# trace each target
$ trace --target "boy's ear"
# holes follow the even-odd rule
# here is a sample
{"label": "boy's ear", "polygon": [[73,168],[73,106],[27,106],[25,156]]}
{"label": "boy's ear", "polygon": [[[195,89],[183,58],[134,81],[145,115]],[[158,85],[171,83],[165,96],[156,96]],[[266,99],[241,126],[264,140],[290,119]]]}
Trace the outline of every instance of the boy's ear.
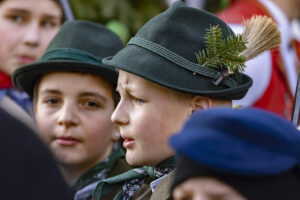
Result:
{"label": "boy's ear", "polygon": [[212,100],[210,98],[201,96],[195,96],[192,100],[192,105],[193,109],[192,112],[195,112],[197,110],[202,110],[207,109],[212,107]]}

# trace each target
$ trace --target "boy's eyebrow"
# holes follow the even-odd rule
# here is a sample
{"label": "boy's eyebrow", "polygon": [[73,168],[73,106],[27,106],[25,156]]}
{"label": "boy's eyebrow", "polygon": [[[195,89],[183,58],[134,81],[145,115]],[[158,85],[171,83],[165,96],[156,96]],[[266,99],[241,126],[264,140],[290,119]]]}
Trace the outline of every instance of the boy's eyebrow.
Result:
{"label": "boy's eyebrow", "polygon": [[[20,8],[11,8],[7,11],[10,12],[17,13],[25,15],[30,15],[31,12],[26,9]],[[46,14],[48,13],[44,14],[43,13],[43,18],[45,18],[51,20],[56,20],[60,18],[51,14]]]}
{"label": "boy's eyebrow", "polygon": [[24,14],[29,15],[30,12],[28,10],[20,8],[10,8],[6,11],[9,12],[14,12]]}
{"label": "boy's eyebrow", "polygon": [[102,95],[98,93],[92,92],[83,92],[79,94],[79,97],[90,96],[94,96],[99,98],[103,100],[104,101],[106,101],[106,98]]}
{"label": "boy's eyebrow", "polygon": [[62,94],[59,90],[51,89],[47,89],[39,91],[42,93],[46,93],[57,94]]}

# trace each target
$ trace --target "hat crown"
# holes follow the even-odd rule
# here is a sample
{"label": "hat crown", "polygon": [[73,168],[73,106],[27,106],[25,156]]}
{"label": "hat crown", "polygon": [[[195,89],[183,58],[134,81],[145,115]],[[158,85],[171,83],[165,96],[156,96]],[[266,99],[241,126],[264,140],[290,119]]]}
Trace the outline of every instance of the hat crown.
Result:
{"label": "hat crown", "polygon": [[212,26],[218,26],[222,29],[223,37],[226,38],[231,35],[234,35],[234,33],[230,27],[223,21],[216,16],[208,12],[194,8],[188,7],[182,2],[178,1],[173,4],[169,9],[153,18],[149,21],[137,32],[136,37],[140,37],[160,45],[175,53],[192,62],[197,63],[195,52],[197,52],[206,49],[205,39],[208,29]]}
{"label": "hat crown", "polygon": [[114,33],[108,29],[103,25],[87,21],[81,20],[76,20],[72,21],[68,21],[63,24],[59,31],[53,39],[49,45],[47,49],[45,54],[53,49],[66,48],[74,49],[84,51],[89,53],[97,57],[101,58],[114,55],[123,48],[123,44],[119,37]]}

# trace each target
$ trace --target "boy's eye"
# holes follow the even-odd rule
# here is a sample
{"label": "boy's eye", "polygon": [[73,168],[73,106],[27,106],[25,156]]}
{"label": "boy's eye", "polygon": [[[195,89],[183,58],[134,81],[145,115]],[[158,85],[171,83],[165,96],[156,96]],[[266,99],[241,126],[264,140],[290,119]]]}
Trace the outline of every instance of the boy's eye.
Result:
{"label": "boy's eye", "polygon": [[59,103],[58,99],[54,98],[48,98],[50,99],[46,99],[45,101],[47,104],[54,105]]}
{"label": "boy's eye", "polygon": [[136,97],[135,101],[138,105],[142,105],[146,102],[144,100],[137,98]]}
{"label": "boy's eye", "polygon": [[83,106],[89,108],[96,109],[94,108],[99,108],[100,106],[97,102],[93,101],[85,101],[84,103],[83,101]]}
{"label": "boy's eye", "polygon": [[17,23],[23,23],[25,21],[25,17],[21,15],[16,14],[14,15],[9,15],[8,18],[9,19],[14,22]]}
{"label": "boy's eye", "polygon": [[59,25],[55,22],[51,20],[43,20],[41,23],[41,27],[48,28],[54,27]]}

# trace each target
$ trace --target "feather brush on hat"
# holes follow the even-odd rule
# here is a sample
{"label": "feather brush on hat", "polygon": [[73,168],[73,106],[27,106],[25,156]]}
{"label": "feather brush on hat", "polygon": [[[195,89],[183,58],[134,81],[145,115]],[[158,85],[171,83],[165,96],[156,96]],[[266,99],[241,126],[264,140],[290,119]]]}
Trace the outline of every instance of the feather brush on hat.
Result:
{"label": "feather brush on hat", "polygon": [[222,30],[217,26],[212,26],[208,31],[205,38],[207,48],[195,54],[199,64],[203,66],[215,68],[221,68],[223,70],[218,79],[213,81],[215,85],[218,85],[223,79],[227,77],[231,74],[238,72],[243,72],[245,67],[245,62],[257,56],[263,52],[269,49],[279,46],[281,42],[280,32],[277,25],[270,17],[256,15],[244,22],[244,30],[243,34],[239,34],[236,36],[230,36],[225,40],[223,40],[222,35]]}

